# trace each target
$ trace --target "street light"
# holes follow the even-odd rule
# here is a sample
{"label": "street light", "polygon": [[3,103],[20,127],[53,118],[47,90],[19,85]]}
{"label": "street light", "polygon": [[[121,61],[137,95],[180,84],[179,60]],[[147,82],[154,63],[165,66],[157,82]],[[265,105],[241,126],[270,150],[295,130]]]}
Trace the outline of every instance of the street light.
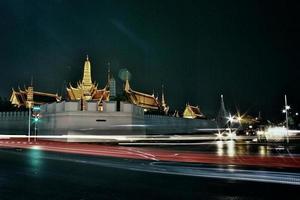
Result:
{"label": "street light", "polygon": [[33,109],[33,118],[34,116],[33,120],[35,127],[34,125],[35,140],[36,142],[37,130],[37,124],[39,121],[40,117],[40,113],[39,113],[41,109],[39,106],[34,106]]}
{"label": "street light", "polygon": [[229,132],[228,136],[230,136],[231,141],[232,139],[232,137],[231,126],[234,121],[234,116],[230,116],[232,115],[229,113],[229,117],[227,117],[228,121],[226,122],[230,122],[228,124]]}
{"label": "street light", "polygon": [[26,102],[26,106],[28,109],[28,142],[30,142],[31,128],[30,123],[31,125],[31,110],[34,104],[33,99],[33,90],[32,83],[30,87],[28,87],[28,89]]}
{"label": "street light", "polygon": [[289,138],[288,131],[289,127],[288,122],[288,112],[291,108],[287,103],[287,97],[285,94],[285,110],[284,108],[283,113],[285,113],[286,121],[286,126],[287,132],[286,133],[287,139],[287,143],[289,143]]}
{"label": "street light", "polygon": [[239,116],[238,118],[237,116],[237,119],[240,123],[242,119],[243,118]]}
{"label": "street light", "polygon": [[228,118],[227,116],[228,122],[232,123],[234,121],[234,117],[232,116],[231,115],[230,113]]}
{"label": "street light", "polygon": [[282,113],[286,113],[286,110],[284,109],[283,108]]}

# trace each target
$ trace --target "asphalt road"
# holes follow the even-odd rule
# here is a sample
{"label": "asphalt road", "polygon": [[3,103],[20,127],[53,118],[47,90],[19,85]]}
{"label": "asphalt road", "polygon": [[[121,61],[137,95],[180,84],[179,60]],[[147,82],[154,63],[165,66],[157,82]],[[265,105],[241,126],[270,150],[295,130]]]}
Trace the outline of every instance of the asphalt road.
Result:
{"label": "asphalt road", "polygon": [[0,148],[0,199],[84,199],[294,199],[300,188],[298,184],[300,179],[299,170],[294,168],[290,169],[276,168],[277,169],[250,167],[241,167],[234,165],[201,164],[170,162],[124,158],[117,158],[98,156],[71,154],[66,153],[45,151],[40,149]]}

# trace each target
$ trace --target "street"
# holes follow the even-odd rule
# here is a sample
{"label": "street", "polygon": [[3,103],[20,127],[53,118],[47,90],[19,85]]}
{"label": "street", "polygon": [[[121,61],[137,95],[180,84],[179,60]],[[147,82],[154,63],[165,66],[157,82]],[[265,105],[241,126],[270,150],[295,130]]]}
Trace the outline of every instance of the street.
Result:
{"label": "street", "polygon": [[[36,148],[0,147],[0,189],[1,199],[275,199],[283,198],[290,199],[298,192],[300,181],[299,167],[272,167],[240,165],[208,164],[189,162],[164,161],[145,158],[141,159],[71,153],[43,150]],[[195,153],[199,153],[201,146],[196,148],[182,147],[175,151],[186,152],[190,148]],[[111,152],[113,148],[124,149],[124,147],[114,146],[106,146]],[[165,152],[170,148],[157,148],[155,149]],[[205,145],[206,152],[208,151],[210,145]]]}

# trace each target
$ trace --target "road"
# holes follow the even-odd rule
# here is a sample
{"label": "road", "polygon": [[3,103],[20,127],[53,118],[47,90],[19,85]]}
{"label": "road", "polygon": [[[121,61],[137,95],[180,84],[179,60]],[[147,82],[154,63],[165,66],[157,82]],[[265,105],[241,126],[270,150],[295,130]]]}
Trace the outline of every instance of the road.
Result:
{"label": "road", "polygon": [[[226,155],[219,155],[206,147],[213,145],[206,145],[194,147],[172,147],[165,148],[151,147],[130,147],[83,144],[68,144],[56,142],[41,142],[29,144],[23,141],[9,141],[13,144],[2,141],[0,151],[0,189],[1,199],[277,199],[281,198],[290,199],[294,194],[298,194],[300,179],[298,154],[295,150],[288,154],[271,152],[267,156],[263,156],[252,150],[252,154],[243,153],[244,157],[237,150],[234,156],[224,148]],[[250,161],[269,158],[273,161],[264,165],[259,162],[249,165]],[[236,144],[234,149],[247,148]],[[174,153],[178,153],[179,160],[174,160]],[[274,163],[279,164],[279,161],[286,163],[275,167]],[[222,163],[215,162],[221,159]],[[207,162],[210,158],[212,162]],[[227,163],[233,161],[237,163]],[[47,146],[52,148],[46,149]]]}

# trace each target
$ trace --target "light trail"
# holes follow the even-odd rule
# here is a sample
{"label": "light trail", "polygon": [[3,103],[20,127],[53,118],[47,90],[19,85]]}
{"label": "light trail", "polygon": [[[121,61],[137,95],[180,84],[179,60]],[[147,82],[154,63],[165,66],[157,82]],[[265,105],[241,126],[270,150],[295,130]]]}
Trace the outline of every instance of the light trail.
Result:
{"label": "light trail", "polygon": [[98,145],[92,144],[72,143],[48,141],[41,141],[29,143],[22,141],[8,141],[0,140],[0,146],[8,148],[26,148],[31,149],[38,145],[40,150],[67,153],[87,155],[112,157],[145,160],[167,161],[189,163],[199,163],[214,164],[229,165],[252,166],[257,166],[271,168],[300,168],[300,157],[296,155],[292,156],[288,155],[271,156],[273,155],[266,156],[254,155],[237,155],[232,152],[228,152],[228,155],[201,152],[159,149],[150,148],[132,147],[120,146]]}
{"label": "light trail", "polygon": [[191,143],[175,142],[170,143],[166,142],[146,142],[148,143],[144,142],[132,142],[128,143],[124,142],[120,142],[119,145],[130,146],[130,145],[139,146],[143,146],[147,145],[154,146],[192,146],[196,145],[194,146],[205,145],[210,144],[210,145],[214,143],[200,142],[202,143],[195,142]]}
{"label": "light trail", "polygon": [[[259,182],[266,183],[284,184],[295,185],[300,185],[300,173],[282,172],[275,171],[257,170],[236,169],[235,166],[224,167],[220,166],[216,167],[207,167],[202,165],[196,164],[188,165],[190,164],[178,163],[164,162],[154,161],[148,162],[144,161],[140,162],[127,162],[123,160],[113,160],[97,159],[97,160],[84,157],[80,158],[72,158],[64,156],[58,156],[46,154],[37,154],[36,156],[40,159],[48,159],[67,162],[71,162],[83,164],[88,165],[93,165],[112,168],[122,169],[134,171],[163,174],[184,176],[199,177],[219,179],[241,181]],[[20,154],[23,152],[11,152],[16,154]],[[32,156],[31,154],[26,156]]]}
{"label": "light trail", "polygon": [[165,174],[183,175],[188,176],[193,176],[209,178],[213,178],[234,180],[247,181],[262,182],[282,184],[300,185],[300,173],[278,172],[272,171],[250,170],[245,170],[229,168],[223,168],[217,167],[219,168],[209,167],[211,168],[203,167],[191,167],[171,165],[164,163],[168,165],[163,164],[159,163],[154,163],[155,168],[145,168],[137,169],[135,170],[153,172]]}
{"label": "light trail", "polygon": [[[145,141],[178,141],[176,140],[185,141],[197,141],[195,140],[201,141],[201,140],[205,141],[209,140],[213,141],[215,140],[219,140],[218,136],[214,134],[204,135],[169,135],[171,136],[165,135],[111,135],[40,135],[36,136],[18,135],[11,135],[5,134],[7,135],[0,135],[0,139],[18,139],[18,138],[22,139],[26,138],[26,139],[30,138],[31,139],[55,139],[62,140],[66,139],[85,140],[83,139],[91,140],[95,140],[95,142],[101,142],[101,139],[105,141],[110,140],[120,142],[135,142],[140,140]],[[232,139],[241,140],[252,140],[256,137],[254,136],[236,136]],[[226,137],[225,137],[221,139],[228,140],[230,139]]]}

